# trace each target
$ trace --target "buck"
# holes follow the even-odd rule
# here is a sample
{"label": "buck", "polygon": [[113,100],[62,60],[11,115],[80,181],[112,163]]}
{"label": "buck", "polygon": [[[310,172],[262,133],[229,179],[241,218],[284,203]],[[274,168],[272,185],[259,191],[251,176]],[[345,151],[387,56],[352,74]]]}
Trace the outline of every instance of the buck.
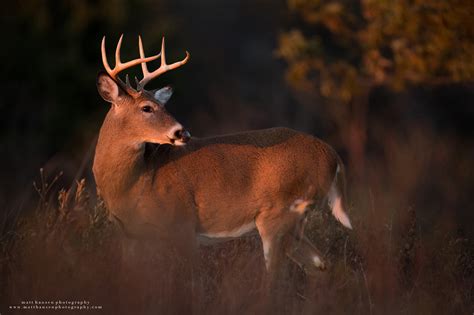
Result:
{"label": "buck", "polygon": [[[164,37],[160,54],[145,58],[142,40],[139,36],[139,58],[123,63],[119,59],[123,34],[117,44],[115,56],[116,64],[113,69],[108,65],[104,36],[101,47],[102,59],[106,72],[99,73],[97,80],[98,92],[111,106],[101,127],[96,148],[93,170],[99,193],[109,210],[129,234],[134,236],[161,233],[188,231],[193,243],[208,243],[242,237],[256,231],[261,238],[266,268],[270,271],[277,269],[281,258],[286,254],[309,274],[326,267],[320,253],[302,233],[307,212],[327,202],[335,218],[347,228],[352,228],[346,212],[345,182],[344,167],[336,152],[326,143],[312,136],[286,128],[276,128],[203,138],[195,138],[164,108],[173,91],[169,86],[156,90],[145,90],[146,84],[166,72],[184,65],[189,59],[188,51],[183,60],[170,64],[166,62]],[[143,78],[133,88],[128,78],[123,82],[118,75],[121,71],[141,64]],[[146,64],[161,57],[161,67],[150,72]]]}

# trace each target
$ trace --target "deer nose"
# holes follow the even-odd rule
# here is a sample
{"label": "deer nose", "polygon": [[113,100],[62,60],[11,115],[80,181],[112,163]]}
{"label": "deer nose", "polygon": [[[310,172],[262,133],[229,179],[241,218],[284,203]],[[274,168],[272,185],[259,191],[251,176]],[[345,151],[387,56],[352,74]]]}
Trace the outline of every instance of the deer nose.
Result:
{"label": "deer nose", "polygon": [[187,130],[183,129],[179,129],[175,131],[174,135],[175,139],[177,139],[184,143],[186,143],[190,140],[191,136],[189,132]]}

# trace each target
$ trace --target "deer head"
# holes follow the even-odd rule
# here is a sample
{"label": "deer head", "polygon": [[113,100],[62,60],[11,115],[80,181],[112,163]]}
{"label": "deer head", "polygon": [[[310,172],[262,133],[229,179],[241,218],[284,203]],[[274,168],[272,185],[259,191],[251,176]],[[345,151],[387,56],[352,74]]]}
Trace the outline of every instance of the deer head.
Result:
{"label": "deer head", "polygon": [[[116,137],[125,137],[129,140],[139,144],[145,142],[162,144],[183,145],[189,141],[191,136],[175,118],[166,111],[165,105],[172,95],[172,90],[169,86],[156,90],[146,90],[145,86],[148,82],[166,72],[178,68],[189,60],[189,54],[186,50],[186,57],[182,60],[169,65],[166,63],[165,52],[165,41],[163,37],[161,53],[150,57],[145,57],[141,37],[139,37],[139,50],[140,58],[122,63],[120,57],[120,50],[123,36],[122,34],[117,45],[115,57],[116,64],[113,70],[108,64],[105,47],[105,35],[101,47],[103,64],[106,71],[99,73],[97,80],[97,86],[100,96],[112,105],[107,118],[114,124],[119,125],[124,132]],[[139,64],[142,66],[143,78],[139,81],[135,76],[136,88],[131,87],[127,74],[125,84],[118,76],[119,72]],[[146,63],[161,57],[161,67],[149,73]]]}

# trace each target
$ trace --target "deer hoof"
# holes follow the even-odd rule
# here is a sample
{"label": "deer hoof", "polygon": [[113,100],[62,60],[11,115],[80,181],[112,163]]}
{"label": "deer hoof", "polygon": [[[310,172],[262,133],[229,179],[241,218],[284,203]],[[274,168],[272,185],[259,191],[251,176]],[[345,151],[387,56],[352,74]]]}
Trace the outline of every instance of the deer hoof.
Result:
{"label": "deer hoof", "polygon": [[313,263],[315,267],[321,270],[326,270],[326,266],[323,260],[318,256],[314,256],[313,259]]}

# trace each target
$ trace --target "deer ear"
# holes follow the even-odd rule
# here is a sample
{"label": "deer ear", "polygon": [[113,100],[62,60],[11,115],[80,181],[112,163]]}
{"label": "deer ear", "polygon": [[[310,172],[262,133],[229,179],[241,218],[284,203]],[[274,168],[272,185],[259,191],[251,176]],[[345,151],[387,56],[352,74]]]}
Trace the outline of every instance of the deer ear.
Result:
{"label": "deer ear", "polygon": [[115,103],[117,101],[120,94],[121,93],[120,88],[116,82],[106,73],[101,71],[98,75],[96,84],[99,93],[104,100],[111,103]]}
{"label": "deer ear", "polygon": [[170,86],[166,86],[168,87],[165,87],[155,91],[154,93],[154,97],[161,105],[165,105],[171,97],[173,92],[173,90]]}

